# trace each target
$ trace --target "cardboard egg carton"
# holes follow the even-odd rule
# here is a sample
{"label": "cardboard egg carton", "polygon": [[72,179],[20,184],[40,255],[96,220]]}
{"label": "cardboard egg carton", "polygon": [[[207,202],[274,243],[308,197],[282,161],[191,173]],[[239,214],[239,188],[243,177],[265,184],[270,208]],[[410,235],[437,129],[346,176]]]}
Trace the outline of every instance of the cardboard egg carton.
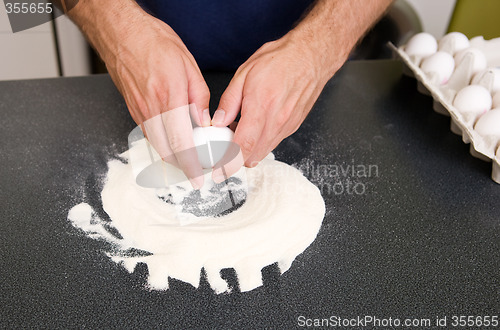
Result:
{"label": "cardboard egg carton", "polygon": [[[395,55],[403,61],[404,65],[403,73],[417,79],[417,88],[419,92],[432,96],[434,110],[441,114],[450,116],[451,120],[450,128],[453,133],[461,135],[464,143],[470,143],[470,152],[473,156],[492,163],[492,179],[500,185],[500,136],[492,135],[483,136],[474,127],[476,122],[482,115],[475,115],[458,111],[453,102],[458,92],[465,87],[473,83],[484,87],[494,96],[493,90],[495,74],[488,71],[480,76],[474,76],[473,65],[474,59],[472,54],[466,54],[456,67],[446,83],[440,82],[437,74],[423,72],[420,66],[422,62],[427,56],[408,55],[405,51],[405,46],[397,47],[390,43]],[[487,63],[487,68],[500,67],[500,38],[485,40],[482,36],[469,39],[470,46],[482,51]],[[456,54],[454,41],[449,38],[439,44],[439,51],[445,51],[452,55]]]}

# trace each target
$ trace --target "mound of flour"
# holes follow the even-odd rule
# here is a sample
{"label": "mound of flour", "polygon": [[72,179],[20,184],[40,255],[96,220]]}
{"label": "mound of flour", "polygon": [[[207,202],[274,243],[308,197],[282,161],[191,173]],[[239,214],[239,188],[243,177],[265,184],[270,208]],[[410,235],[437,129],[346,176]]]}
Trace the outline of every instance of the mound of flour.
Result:
{"label": "mound of flour", "polygon": [[[189,283],[195,287],[199,287],[201,270],[204,269],[208,281],[215,292],[219,293],[229,291],[228,283],[220,277],[220,271],[225,268],[234,268],[241,292],[251,290],[262,285],[262,268],[277,262],[282,273],[289,269],[294,259],[312,243],[320,228],[325,212],[324,202],[319,190],[296,169],[284,163],[266,158],[256,167],[251,169],[243,168],[234,176],[227,189],[215,186],[208,172],[205,178],[205,186],[201,192],[195,192],[186,185],[179,185],[161,189],[145,188],[137,184],[130,164],[119,160],[110,160],[105,184],[101,194],[103,207],[112,221],[104,223],[86,203],[78,204],[69,211],[68,218],[74,226],[83,230],[92,238],[106,240],[116,245],[117,251],[107,254],[113,261],[123,265],[129,272],[133,272],[138,263],[146,263],[148,270],[148,286],[153,289],[168,289],[170,277]],[[219,215],[191,212],[189,205],[193,194],[206,195],[216,187],[223,194],[229,191],[239,198],[240,204],[231,213]],[[148,253],[129,256],[126,252],[131,249],[144,251]],[[118,232],[121,238],[109,233],[109,226]],[[130,150],[119,156],[127,162]]]}

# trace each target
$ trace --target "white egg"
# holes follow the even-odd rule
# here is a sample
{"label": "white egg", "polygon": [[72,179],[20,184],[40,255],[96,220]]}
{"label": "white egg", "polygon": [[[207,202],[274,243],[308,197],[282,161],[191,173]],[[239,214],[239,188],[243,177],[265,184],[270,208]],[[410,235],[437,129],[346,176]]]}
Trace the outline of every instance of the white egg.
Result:
{"label": "white egg", "polygon": [[212,168],[224,155],[229,147],[234,135],[233,131],[227,127],[220,127],[211,126],[207,127],[197,127],[193,129],[193,137],[194,143],[197,148],[198,158],[202,167],[206,169]]}
{"label": "white egg", "polygon": [[438,49],[441,50],[443,49],[451,46],[451,50],[455,53],[461,50],[468,48],[470,45],[469,39],[463,33],[457,32],[451,32],[442,37],[439,41],[438,45]]}
{"label": "white egg", "polygon": [[438,47],[436,39],[432,35],[428,33],[423,32],[417,34],[410,38],[410,39],[404,48],[405,52],[409,55],[413,55],[417,56],[424,57],[428,56],[436,52]]}
{"label": "white egg", "polygon": [[465,59],[466,56],[473,56],[472,67],[472,73],[475,74],[487,68],[487,61],[482,51],[478,49],[473,47],[469,47],[460,51],[455,54],[455,62],[456,66],[459,66],[461,62]]}
{"label": "white egg", "polygon": [[493,108],[497,108],[500,107],[500,91],[496,93],[493,98],[492,102],[492,106]]}
{"label": "white egg", "polygon": [[487,89],[479,85],[468,85],[459,91],[456,96],[453,102],[453,106],[461,113],[473,113],[476,115],[482,114],[491,109],[492,103],[492,97]]}
{"label": "white egg", "polygon": [[486,136],[491,135],[500,137],[500,108],[495,108],[481,116],[475,124],[474,129],[482,136]]}
{"label": "white egg", "polygon": [[471,82],[471,84],[477,84],[488,74],[492,74],[493,76],[493,83],[491,89],[491,93],[494,93],[500,91],[500,69],[498,68],[490,68],[483,70],[475,74]]}
{"label": "white egg", "polygon": [[423,72],[429,75],[431,74],[435,74],[438,76],[438,80],[441,85],[446,84],[451,76],[453,72],[455,67],[455,63],[453,58],[448,52],[438,51],[423,60],[421,66],[420,66]]}

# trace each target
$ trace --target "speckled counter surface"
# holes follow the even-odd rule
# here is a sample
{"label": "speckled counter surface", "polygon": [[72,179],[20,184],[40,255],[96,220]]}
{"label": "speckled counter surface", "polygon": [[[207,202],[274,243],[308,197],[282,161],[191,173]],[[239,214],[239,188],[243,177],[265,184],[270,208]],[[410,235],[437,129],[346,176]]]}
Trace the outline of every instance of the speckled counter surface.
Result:
{"label": "speckled counter surface", "polygon": [[[249,292],[214,295],[205,279],[198,290],[180,281],[171,281],[171,290],[161,292],[145,290],[147,269],[139,267],[132,275],[105,256],[106,243],[90,240],[67,221],[67,211],[84,200],[94,206],[99,204],[100,179],[106,172],[106,163],[113,156],[126,150],[128,133],[134,128],[123,101],[108,76],[7,82],[0,82],[1,143],[0,272],[0,327],[82,328],[223,327],[267,327],[289,328],[301,325],[299,320],[331,317],[354,318],[369,315],[381,318],[425,318],[448,317],[449,328],[451,315],[500,315],[500,186],[490,179],[491,165],[469,155],[468,146],[449,130],[449,119],[432,111],[432,99],[417,92],[415,80],[401,75],[402,64],[392,61],[348,63],[327,85],[310,115],[296,134],[284,141],[275,152],[277,159],[301,167],[309,178],[323,190],[327,213],[317,239],[293,264],[290,270],[280,277],[273,266],[264,269],[264,286]],[[212,109],[230,78],[230,74],[206,74],[212,93]],[[234,274],[228,269],[222,273],[234,284]]]}

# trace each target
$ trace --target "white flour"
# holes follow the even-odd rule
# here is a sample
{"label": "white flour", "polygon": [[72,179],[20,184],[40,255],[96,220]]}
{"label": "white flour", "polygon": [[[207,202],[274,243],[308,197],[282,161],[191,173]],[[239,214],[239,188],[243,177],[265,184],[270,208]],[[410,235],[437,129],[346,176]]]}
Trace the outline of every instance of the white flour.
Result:
{"label": "white flour", "polygon": [[[104,209],[112,221],[108,224],[116,229],[124,239],[117,239],[104,228],[104,222],[96,216],[89,205],[84,203],[77,205],[70,210],[68,217],[73,224],[94,238],[104,239],[113,243],[123,252],[131,248],[149,252],[146,256],[127,256],[123,253],[107,253],[112,260],[123,265],[129,272],[133,272],[137,263],[146,263],[149,273],[148,284],[151,289],[168,289],[168,277],[191,283],[195,288],[199,286],[201,270],[205,270],[208,281],[216,293],[229,291],[227,283],[220,276],[221,269],[234,267],[241,291],[248,291],[262,285],[261,269],[276,262],[282,273],[289,269],[294,259],[312,243],[320,228],[325,211],[324,201],[318,189],[296,169],[286,164],[266,158],[257,167],[250,169],[244,168],[235,176],[235,180],[223,193],[229,189],[240,199],[246,198],[245,203],[231,213],[221,216],[204,216],[200,222],[179,222],[180,205],[185,198],[194,195],[187,185],[166,189],[144,188],[136,184],[131,166],[116,160],[110,161],[106,182],[101,195]],[[213,205],[219,202],[207,193],[214,185],[208,172],[205,177],[205,186],[200,195],[209,201],[202,205]],[[249,191],[243,191],[239,180],[246,184]],[[129,151],[120,156],[127,161]],[[190,214],[184,215],[188,218],[198,218]],[[165,201],[170,193],[169,204]]]}

